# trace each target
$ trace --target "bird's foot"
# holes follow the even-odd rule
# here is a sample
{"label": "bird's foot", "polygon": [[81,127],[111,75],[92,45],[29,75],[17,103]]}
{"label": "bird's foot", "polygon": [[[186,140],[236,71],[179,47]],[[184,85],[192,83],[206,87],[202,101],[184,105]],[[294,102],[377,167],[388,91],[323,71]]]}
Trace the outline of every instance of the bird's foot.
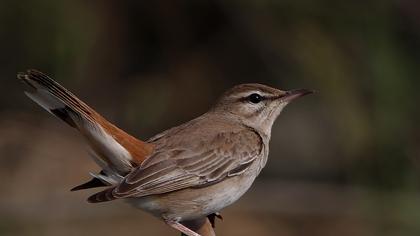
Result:
{"label": "bird's foot", "polygon": [[223,219],[222,215],[218,212],[211,214],[207,216],[213,228],[215,228],[215,219],[217,218],[223,221]]}

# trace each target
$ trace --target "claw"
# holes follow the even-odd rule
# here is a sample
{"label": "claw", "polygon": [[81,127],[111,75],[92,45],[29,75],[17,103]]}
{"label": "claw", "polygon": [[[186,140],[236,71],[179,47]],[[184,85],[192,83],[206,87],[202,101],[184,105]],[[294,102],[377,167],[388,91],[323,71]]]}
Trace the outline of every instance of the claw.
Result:
{"label": "claw", "polygon": [[223,219],[222,215],[218,212],[211,214],[207,216],[213,228],[215,228],[215,219],[217,218],[223,221]]}

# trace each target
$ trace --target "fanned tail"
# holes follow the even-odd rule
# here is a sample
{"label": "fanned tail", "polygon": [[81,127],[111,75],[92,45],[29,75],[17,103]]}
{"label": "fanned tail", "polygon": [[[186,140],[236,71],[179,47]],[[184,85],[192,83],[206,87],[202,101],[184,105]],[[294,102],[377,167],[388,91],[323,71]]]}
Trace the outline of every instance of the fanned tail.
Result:
{"label": "fanned tail", "polygon": [[[27,85],[26,95],[50,113],[59,118],[72,127],[76,129],[83,135],[94,152],[98,164],[106,171],[96,177],[92,181],[74,188],[73,190],[109,185],[107,176],[123,176],[135,167],[143,162],[153,149],[151,144],[141,141],[128,134],[108,121],[69,91],[46,75],[36,70],[29,70],[23,73],[20,73],[16,76]],[[103,176],[103,178],[98,178],[98,176]]]}

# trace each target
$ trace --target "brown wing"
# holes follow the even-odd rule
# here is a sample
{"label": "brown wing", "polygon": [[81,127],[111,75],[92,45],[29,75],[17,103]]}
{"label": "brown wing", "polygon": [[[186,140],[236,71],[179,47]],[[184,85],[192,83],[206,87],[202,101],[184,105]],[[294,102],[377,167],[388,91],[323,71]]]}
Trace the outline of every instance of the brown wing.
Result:
{"label": "brown wing", "polygon": [[119,198],[136,197],[165,193],[192,187],[196,188],[216,183],[226,178],[243,173],[259,155],[263,146],[261,138],[256,132],[244,128],[242,131],[232,132],[223,132],[213,136],[203,142],[203,140],[197,140],[201,145],[189,144],[195,149],[188,149],[188,146],[181,146],[162,151],[158,151],[130,174],[117,186],[94,195],[89,198],[89,202],[99,202],[111,200]]}

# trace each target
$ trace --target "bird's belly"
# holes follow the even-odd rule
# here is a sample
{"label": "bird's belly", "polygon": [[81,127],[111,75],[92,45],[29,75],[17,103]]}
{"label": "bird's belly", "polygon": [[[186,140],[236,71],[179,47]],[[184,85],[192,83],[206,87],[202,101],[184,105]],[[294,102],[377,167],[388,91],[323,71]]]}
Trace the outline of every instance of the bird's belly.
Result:
{"label": "bird's belly", "polygon": [[129,200],[133,205],[154,215],[157,217],[182,221],[200,218],[219,211],[239,199],[251,186],[256,176],[244,174],[237,176],[231,177],[213,185],[208,186],[201,188],[190,188],[165,194],[155,195],[131,199]]}

